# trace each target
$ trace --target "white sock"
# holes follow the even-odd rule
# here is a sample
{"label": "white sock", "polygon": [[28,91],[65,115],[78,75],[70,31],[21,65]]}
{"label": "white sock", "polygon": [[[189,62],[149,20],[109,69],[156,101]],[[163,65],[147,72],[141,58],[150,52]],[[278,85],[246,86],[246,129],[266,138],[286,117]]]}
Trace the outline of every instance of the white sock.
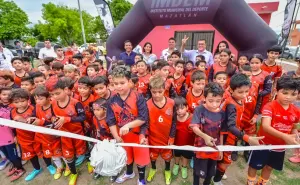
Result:
{"label": "white sock", "polygon": [[63,167],[63,165],[60,157],[52,157],[53,161],[57,168],[58,168],[62,169]]}

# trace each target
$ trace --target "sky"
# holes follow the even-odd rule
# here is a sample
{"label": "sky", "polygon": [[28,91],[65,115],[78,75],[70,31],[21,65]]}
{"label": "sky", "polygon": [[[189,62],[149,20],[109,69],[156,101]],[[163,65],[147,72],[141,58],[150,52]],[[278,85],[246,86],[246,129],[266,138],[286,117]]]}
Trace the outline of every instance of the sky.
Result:
{"label": "sky", "polygon": [[[16,4],[28,14],[30,22],[34,24],[35,23],[36,23],[40,20],[42,20],[42,14],[41,10],[42,8],[42,4],[52,2],[55,4],[60,4],[75,8],[77,8],[78,7],[77,0],[13,0]],[[288,0],[244,0],[249,3],[265,2],[269,2],[280,1],[278,11],[273,13],[271,18],[270,27],[276,31],[277,32],[281,30],[282,22],[283,24],[284,15],[284,11],[287,1]],[[80,0],[82,9],[88,11],[91,15],[96,16],[98,15],[95,5],[93,0]],[[133,3],[137,1],[138,0],[127,0],[132,3]],[[297,17],[299,21],[300,17],[300,12]]]}

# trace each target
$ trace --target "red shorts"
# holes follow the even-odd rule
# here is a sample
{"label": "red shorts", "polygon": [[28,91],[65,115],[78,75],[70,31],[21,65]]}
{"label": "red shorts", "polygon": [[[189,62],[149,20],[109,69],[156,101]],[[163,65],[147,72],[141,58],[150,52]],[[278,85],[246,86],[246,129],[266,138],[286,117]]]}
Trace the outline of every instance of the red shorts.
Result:
{"label": "red shorts", "polygon": [[36,156],[41,157],[43,156],[43,154],[41,150],[40,149],[40,145],[37,143],[33,143],[29,145],[21,145],[20,143],[20,146],[22,154],[22,160],[29,160]]}
{"label": "red shorts", "polygon": [[150,157],[151,161],[153,161],[157,160],[157,159],[159,155],[166,161],[170,161],[172,158],[172,150],[168,149],[159,149],[151,148],[150,151]]}
{"label": "red shorts", "polygon": [[39,146],[38,150],[43,152],[43,157],[47,158],[56,157],[61,157],[62,155],[61,143],[60,139],[58,139],[56,140],[50,144],[40,143],[37,142],[37,146],[38,144]]}
{"label": "red shorts", "polygon": [[232,162],[231,157],[231,153],[233,152],[230,151],[228,152],[223,152],[223,158],[220,162],[224,164],[231,164]]}
{"label": "red shorts", "polygon": [[[63,137],[61,137],[61,139],[62,153],[64,158],[69,159],[74,158],[76,154],[77,156],[85,154],[87,148],[86,143],[84,140],[75,139]],[[82,133],[81,135],[83,135]]]}
{"label": "red shorts", "polygon": [[242,120],[241,123],[242,125],[241,126],[242,128],[240,129],[244,130],[244,132],[248,135],[252,136],[256,134],[256,124],[251,124],[249,120],[249,122],[247,121]]}
{"label": "red shorts", "polygon": [[[225,135],[226,139],[224,146],[225,145],[235,146],[236,144],[237,139],[233,134],[229,133],[228,132],[227,138]],[[231,154],[232,152],[230,151],[228,152],[223,152],[223,158],[220,162],[220,163],[227,164],[231,164],[232,162],[231,158]]]}

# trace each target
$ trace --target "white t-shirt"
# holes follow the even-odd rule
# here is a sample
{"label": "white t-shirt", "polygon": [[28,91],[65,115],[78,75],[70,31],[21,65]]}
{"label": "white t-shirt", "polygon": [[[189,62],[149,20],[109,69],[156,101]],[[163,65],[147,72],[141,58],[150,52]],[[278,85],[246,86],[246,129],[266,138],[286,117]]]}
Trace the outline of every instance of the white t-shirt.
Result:
{"label": "white t-shirt", "polygon": [[11,62],[12,58],[14,58],[13,54],[12,53],[9,49],[5,48],[3,48],[3,52],[0,51],[0,69],[6,69],[14,71],[14,67],[13,69]]}
{"label": "white t-shirt", "polygon": [[57,56],[55,52],[53,47],[49,48],[49,49],[45,47],[43,48],[41,48],[39,52],[39,57],[37,58],[42,59],[43,59],[47,57],[52,57],[56,58]]}

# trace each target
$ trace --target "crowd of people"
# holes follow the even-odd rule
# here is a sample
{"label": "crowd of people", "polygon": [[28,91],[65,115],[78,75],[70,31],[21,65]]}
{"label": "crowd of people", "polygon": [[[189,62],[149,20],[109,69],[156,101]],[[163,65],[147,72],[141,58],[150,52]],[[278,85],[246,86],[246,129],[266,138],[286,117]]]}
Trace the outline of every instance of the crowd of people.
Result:
{"label": "crowd of people", "polygon": [[[189,145],[199,147],[209,146],[215,148],[217,152],[197,152],[178,150],[126,147],[127,161],[125,174],[110,177],[111,182],[122,183],[135,177],[133,166],[137,166],[138,176],[137,185],[143,185],[154,180],[157,171],[156,162],[159,156],[165,161],[164,172],[166,185],[171,184],[172,176],[178,176],[180,171],[183,179],[193,175],[193,185],[208,185],[212,182],[216,185],[222,184],[227,169],[238,156],[237,152],[219,152],[217,146],[222,145],[236,146],[240,140],[243,145],[296,145],[300,143],[298,133],[300,91],[300,59],[297,70],[284,73],[281,66],[275,63],[281,52],[281,46],[274,46],[268,49],[266,60],[260,53],[250,56],[240,55],[236,60],[226,41],[221,41],[213,54],[206,50],[206,40],[198,40],[198,50],[184,50],[188,38],[184,36],[180,50],[175,49],[176,41],[173,37],[169,39],[169,47],[162,51],[160,58],[152,53],[152,46],[150,42],[145,43],[142,54],[134,53],[131,41],[124,41],[124,52],[120,54],[119,60],[112,63],[112,71],[107,71],[102,60],[96,58],[93,50],[88,49],[80,53],[66,55],[60,46],[52,48],[49,40],[45,40],[45,49],[40,52],[40,64],[34,69],[27,57],[15,57],[10,59],[12,68],[0,70],[0,117],[16,121],[92,137],[101,140],[107,139],[119,142],[163,146],[171,145],[182,146]],[[93,144],[81,140],[54,136],[2,126],[0,130],[0,147],[2,159],[0,166],[1,171],[9,164],[7,175],[13,182],[25,174],[24,162],[30,161],[34,169],[25,177],[25,181],[32,181],[42,170],[38,158],[43,158],[49,172],[55,179],[70,176],[69,185],[75,185],[78,177],[76,167],[86,160],[88,173],[93,173],[89,158]],[[244,157],[249,163],[247,185],[266,185],[273,170],[282,170],[285,156],[285,149],[244,152]],[[295,149],[295,154],[289,161],[300,163],[300,153]],[[193,174],[187,174],[189,164],[193,169]],[[94,172],[93,179],[98,179],[102,176]],[[257,170],[262,170],[260,177],[256,178]],[[146,178],[146,167],[150,168]],[[184,62],[183,57],[189,59]],[[174,163],[171,169],[172,158]]]}

